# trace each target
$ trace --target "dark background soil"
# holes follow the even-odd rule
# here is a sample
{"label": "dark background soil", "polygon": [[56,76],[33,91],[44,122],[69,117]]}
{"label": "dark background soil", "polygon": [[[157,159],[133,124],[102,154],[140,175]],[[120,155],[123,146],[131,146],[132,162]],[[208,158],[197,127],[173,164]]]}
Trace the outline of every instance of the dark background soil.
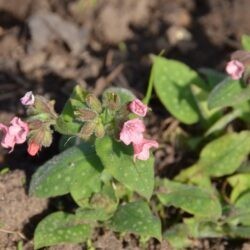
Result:
{"label": "dark background soil", "polygon": [[[222,71],[231,52],[240,48],[240,39],[243,34],[250,34],[250,0],[89,0],[0,0],[0,122],[7,123],[15,115],[24,116],[24,110],[21,106],[19,100],[24,93],[30,90],[56,100],[56,110],[60,111],[75,85],[80,84],[99,95],[103,89],[111,85],[129,88],[141,99],[145,93],[150,71],[150,54],[160,54],[163,50],[166,57],[181,60],[194,68],[211,67]],[[12,154],[0,148],[0,168],[10,168],[9,173],[0,175],[0,249],[16,249],[18,241],[23,240],[26,249],[32,249],[32,235],[37,222],[49,212],[60,208],[62,200],[58,199],[51,201],[37,199],[27,196],[27,187],[31,176],[38,166],[58,152],[58,136],[56,136],[52,147],[43,150],[37,157],[31,158],[26,154],[26,145],[18,146]],[[160,142],[162,146],[156,153],[156,174],[172,176],[175,168],[184,157],[187,163],[190,159],[182,152],[178,151],[174,142],[165,139],[179,126],[153,95],[150,105],[153,111],[149,116],[147,122],[149,135]],[[95,246],[99,249],[138,249],[136,241],[132,236],[122,239],[110,232],[96,233]],[[244,241],[229,242],[225,240],[205,241],[197,242],[197,249],[250,249],[249,245]],[[169,249],[166,243],[158,244],[150,242],[149,249]],[[50,249],[83,249],[84,246],[77,245]]]}

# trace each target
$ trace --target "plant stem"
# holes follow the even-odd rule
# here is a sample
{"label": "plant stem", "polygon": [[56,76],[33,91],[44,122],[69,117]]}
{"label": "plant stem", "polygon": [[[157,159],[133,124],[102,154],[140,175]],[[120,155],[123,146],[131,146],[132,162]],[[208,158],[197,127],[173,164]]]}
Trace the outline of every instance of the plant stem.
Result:
{"label": "plant stem", "polygon": [[149,102],[152,94],[153,86],[154,79],[153,74],[153,68],[155,67],[152,67],[151,71],[148,85],[146,95],[144,99],[143,98],[143,103],[147,105],[148,105]]}

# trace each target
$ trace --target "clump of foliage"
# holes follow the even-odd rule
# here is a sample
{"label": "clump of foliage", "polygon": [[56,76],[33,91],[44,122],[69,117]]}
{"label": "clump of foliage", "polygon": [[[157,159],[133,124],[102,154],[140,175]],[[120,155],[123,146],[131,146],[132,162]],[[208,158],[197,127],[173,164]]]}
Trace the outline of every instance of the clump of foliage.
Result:
{"label": "clump of foliage", "polygon": [[[248,129],[250,110],[249,102],[250,96],[249,78],[250,38],[243,35],[242,43],[245,51],[236,51],[227,65],[226,70],[229,76],[210,69],[201,69],[198,73],[181,62],[157,56],[152,57],[153,62],[147,94],[143,103],[128,90],[121,88],[110,88],[105,91],[100,99],[77,85],[61,113],[55,113],[54,102],[29,92],[20,100],[27,108],[28,119],[24,121],[17,117],[13,118],[9,126],[0,123],[0,128],[3,134],[2,146],[12,151],[15,145],[28,141],[28,153],[34,157],[43,147],[51,146],[53,130],[62,134],[61,143],[61,152],[38,169],[31,179],[30,194],[42,198],[46,198],[70,194],[77,206],[73,214],[59,211],[46,216],[37,226],[34,237],[35,248],[65,243],[75,243],[89,240],[95,228],[102,227],[122,233],[132,233],[138,235],[143,243],[153,237],[159,240],[166,239],[175,250],[194,245],[194,239],[223,237],[234,238],[250,238],[250,215],[248,207],[250,203],[250,169],[247,157],[250,151],[250,133]],[[158,142],[144,137],[145,127],[143,119],[148,111],[148,106],[153,88],[164,106],[181,124],[197,126],[198,132],[194,135],[188,134],[185,139],[186,145],[194,152],[199,152],[199,159],[190,166],[183,166],[182,171],[172,179],[154,177],[154,159],[149,150],[158,148]],[[171,218],[166,207],[176,207],[176,218]],[[244,124],[243,129],[238,129],[233,122],[237,119]]]}

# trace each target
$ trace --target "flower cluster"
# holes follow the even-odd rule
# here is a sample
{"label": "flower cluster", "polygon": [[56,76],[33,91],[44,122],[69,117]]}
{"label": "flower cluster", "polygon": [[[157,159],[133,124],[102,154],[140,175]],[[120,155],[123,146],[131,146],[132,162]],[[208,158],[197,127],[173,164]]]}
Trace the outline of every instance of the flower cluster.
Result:
{"label": "flower cluster", "polygon": [[[102,138],[105,134],[111,136],[116,136],[119,129],[120,140],[127,145],[132,144],[134,151],[134,162],[136,159],[143,160],[147,160],[150,155],[149,148],[157,148],[158,144],[155,140],[151,140],[144,138],[145,126],[141,118],[147,115],[148,107],[142,103],[139,99],[135,99],[128,104],[122,105],[118,95],[112,92],[108,92],[104,94],[102,102],[98,100],[98,98],[91,94],[87,94],[81,106],[73,110],[74,117],[80,125],[80,129],[72,134],[77,136],[84,140],[88,140],[93,135],[98,138]],[[1,144],[4,148],[9,148],[11,153],[13,151],[15,144],[20,144],[27,141],[28,145],[28,153],[32,156],[36,155],[42,146],[47,147],[51,145],[53,131],[51,127],[55,130],[59,128],[59,132],[63,131],[60,123],[62,118],[54,111],[54,102],[50,101],[39,95],[34,96],[30,90],[20,99],[21,103],[27,107],[28,118],[26,123],[16,116],[11,121],[9,126],[0,123],[0,131],[2,135]],[[132,113],[139,117],[128,120]],[[68,134],[68,129],[66,125],[66,134]],[[121,125],[123,125],[120,131]]]}
{"label": "flower cluster", "polygon": [[[2,133],[1,146],[11,150],[8,152],[12,152],[14,148],[15,144],[20,144],[24,143],[27,139],[28,135],[30,131],[28,123],[23,121],[18,117],[14,117],[10,122],[9,126],[3,125],[5,124],[0,123],[0,130]],[[30,91],[29,91],[20,99],[21,103],[25,106],[29,106],[34,104],[35,98],[32,92]],[[30,148],[30,144],[28,147],[28,153],[32,155],[34,155],[32,153],[34,150],[31,152]]]}
{"label": "flower cluster", "polygon": [[[146,160],[150,157],[149,151],[152,147],[156,148],[158,147],[158,143],[154,140],[145,139],[143,135],[143,132],[145,132],[145,126],[142,120],[138,118],[134,118],[136,119],[129,120],[124,123],[122,129],[120,133],[120,140],[127,145],[132,144],[134,152],[134,161],[137,159],[142,160]],[[136,99],[135,98],[128,106],[131,112],[141,117],[143,117],[146,115],[148,108],[147,106],[143,104],[140,100]]]}
{"label": "flower cluster", "polygon": [[15,116],[10,122],[9,126],[0,123],[1,140],[1,146],[10,150],[9,152],[13,151],[15,144],[21,144],[28,140],[28,147],[27,152],[32,156],[36,155],[42,146],[50,146],[52,139],[52,131],[50,127],[54,122],[56,115],[53,109],[53,104],[44,98],[40,96],[35,97],[31,91],[28,91],[20,100],[23,105],[27,107],[27,113],[29,113],[29,118],[26,123],[19,118]]}

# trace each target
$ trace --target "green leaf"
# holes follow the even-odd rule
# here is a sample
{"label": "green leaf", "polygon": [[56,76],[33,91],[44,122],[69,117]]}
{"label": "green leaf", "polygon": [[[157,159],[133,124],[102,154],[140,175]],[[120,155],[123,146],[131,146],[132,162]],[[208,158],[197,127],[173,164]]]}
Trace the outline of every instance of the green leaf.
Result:
{"label": "green leaf", "polygon": [[77,85],[74,89],[69,99],[66,103],[61,114],[57,119],[55,127],[58,132],[62,134],[69,135],[73,135],[77,134],[80,128],[81,124],[80,122],[75,121],[74,115],[74,111],[78,108],[83,108],[83,107],[87,93],[80,85]]}
{"label": "green leaf", "polygon": [[161,185],[160,190],[157,194],[158,199],[159,198],[160,202],[167,206],[174,206],[182,209],[187,212],[192,214],[200,218],[209,218],[213,220],[218,219],[221,215],[221,206],[219,201],[217,197],[213,193],[209,192],[204,189],[194,186],[182,184],[164,179],[162,182],[162,187]]}
{"label": "green leaf", "polygon": [[209,143],[205,146],[201,152],[199,161],[194,165],[182,171],[176,178],[177,180],[182,181],[195,178],[200,176],[204,176],[219,177],[226,175],[231,174],[239,167],[250,151],[250,134],[248,131],[244,131],[240,133],[233,133],[227,134]]}
{"label": "green leaf", "polygon": [[153,157],[146,161],[137,160],[135,163],[133,160],[133,154],[131,146],[127,146],[124,144],[111,139],[110,137],[104,137],[104,138],[96,140],[96,151],[98,155],[103,163],[107,172],[111,175],[116,179],[127,187],[135,191],[149,200],[153,192],[154,182],[154,172],[153,165],[154,161]]}
{"label": "green leaf", "polygon": [[208,130],[205,134],[205,136],[207,136],[215,132],[221,131],[223,129],[232,121],[237,118],[242,114],[242,111],[238,109],[236,109],[231,112],[227,114],[226,114],[216,121]]}
{"label": "green leaf", "polygon": [[111,228],[115,231],[133,233],[138,234],[141,236],[151,238],[149,237],[154,237],[161,241],[161,223],[159,219],[153,216],[146,202],[142,201],[138,201],[119,206],[114,216],[111,218],[111,222],[110,224]]}
{"label": "green leaf", "polygon": [[79,131],[81,126],[82,126],[79,122],[73,121],[73,119],[68,121],[61,115],[57,118],[55,127],[56,131],[64,135],[76,135]]}
{"label": "green leaf", "polygon": [[206,120],[206,124],[203,124],[207,126],[215,121],[220,117],[222,116],[222,113],[215,109],[211,110],[208,108],[208,104],[207,101],[209,93],[205,90],[199,86],[195,85],[191,85],[191,89],[193,94],[194,95],[198,106],[203,118]]}
{"label": "green leaf", "polygon": [[88,92],[85,90],[79,85],[77,85],[73,90],[73,91],[70,97],[66,103],[61,114],[65,119],[67,121],[69,121],[73,119],[73,113],[74,109],[78,108],[82,108],[85,101],[86,95],[87,97]]}
{"label": "green leaf", "polygon": [[114,189],[111,183],[107,184],[104,184],[100,192],[93,194],[89,202],[89,206],[92,208],[97,209],[103,209],[107,215],[112,215],[116,209],[118,204],[118,200],[115,193]]}
{"label": "green leaf", "polygon": [[208,89],[209,91],[213,88],[220,82],[224,80],[224,79],[228,76],[224,74],[215,70],[207,68],[203,68],[198,71],[205,77],[205,78],[208,84]]}
{"label": "green leaf", "polygon": [[130,91],[127,89],[119,87],[111,87],[107,89],[103,92],[103,96],[105,96],[105,94],[109,93],[113,93],[117,94],[120,98],[120,101],[121,105],[125,104],[130,102],[136,98],[134,94]]}
{"label": "green leaf", "polygon": [[173,249],[179,250],[178,249],[182,250],[189,246],[192,246],[193,241],[189,238],[189,234],[188,227],[184,224],[183,224],[180,223],[173,226],[169,229],[163,234],[163,238],[167,240]]}
{"label": "green leaf", "polygon": [[248,131],[244,131],[240,133],[233,133],[225,135],[211,142],[205,146],[200,155],[200,159],[198,163],[200,167],[207,175],[215,177],[221,177],[221,176],[233,173],[240,165],[246,157],[250,151],[250,134]]}
{"label": "green leaf", "polygon": [[184,223],[180,223],[173,226],[164,233],[163,238],[167,240],[173,248],[174,249],[184,249],[189,246],[191,250],[192,249],[194,248],[194,244],[195,242],[191,239],[196,238],[216,238],[223,237],[224,235],[222,228],[219,227],[217,223],[199,221],[194,218],[187,218],[189,219],[184,219]]}
{"label": "green leaf", "polygon": [[250,87],[244,88],[241,85],[240,81],[233,80],[229,78],[227,78],[224,80],[215,87],[210,94],[208,100],[208,106],[210,109],[217,108],[221,108],[229,106],[230,107],[237,105],[250,99]]}
{"label": "green leaf", "polygon": [[35,231],[34,240],[35,249],[42,248],[40,247],[50,246],[63,243],[76,243],[83,242],[91,236],[91,228],[90,224],[85,224],[74,215],[61,212],[57,212],[52,214],[51,214],[43,219],[38,225]]}
{"label": "green leaf", "polygon": [[76,214],[77,218],[81,219],[82,220],[87,223],[91,223],[97,221],[105,221],[109,219],[112,215],[106,213],[106,211],[102,208],[95,209],[87,208],[80,208],[76,210]]}
{"label": "green leaf", "polygon": [[250,192],[245,192],[247,193],[242,194],[237,200],[235,203],[235,206],[238,208],[243,208],[247,210],[249,210],[250,204]]}
{"label": "green leaf", "polygon": [[184,64],[180,62],[173,60],[169,60],[159,56],[154,57],[153,71],[154,83],[154,87],[158,96],[165,107],[173,115],[179,120],[184,123],[188,124],[192,124],[198,122],[200,117],[200,113],[190,88],[190,84],[201,84],[202,81],[199,77],[197,73]]}
{"label": "green leaf", "polygon": [[222,228],[219,224],[220,223],[209,221],[201,221],[194,217],[190,218],[187,218],[183,219],[185,224],[186,225],[187,225],[189,233],[189,236],[195,238],[217,238],[225,236]]}
{"label": "green leaf", "polygon": [[93,191],[97,191],[100,184],[100,173],[103,167],[98,157],[95,153],[94,148],[88,147],[85,144],[85,148],[73,147],[66,150],[60,154],[54,157],[39,168],[33,176],[31,181],[30,188],[30,193],[39,197],[51,197],[68,193],[72,191],[73,198],[80,197],[84,194],[85,196]]}
{"label": "green leaf", "polygon": [[236,200],[234,205],[231,210],[230,216],[227,217],[228,223],[229,224],[234,225],[234,226],[239,224],[242,225],[246,226],[250,226],[250,213],[249,209],[250,203],[250,190],[249,190],[247,191],[246,191]]}
{"label": "green leaf", "polygon": [[233,188],[232,193],[231,191],[230,200],[233,202],[237,201],[236,200],[240,195],[240,194],[249,189],[250,189],[250,173],[241,173],[232,176],[226,179]]}
{"label": "green leaf", "polygon": [[250,51],[250,36],[246,35],[243,35],[241,38],[241,43],[244,50]]}
{"label": "green leaf", "polygon": [[229,233],[231,237],[238,237],[242,238],[249,239],[250,235],[250,227],[246,226],[247,227],[243,226],[239,226],[237,227],[230,227],[230,229]]}

